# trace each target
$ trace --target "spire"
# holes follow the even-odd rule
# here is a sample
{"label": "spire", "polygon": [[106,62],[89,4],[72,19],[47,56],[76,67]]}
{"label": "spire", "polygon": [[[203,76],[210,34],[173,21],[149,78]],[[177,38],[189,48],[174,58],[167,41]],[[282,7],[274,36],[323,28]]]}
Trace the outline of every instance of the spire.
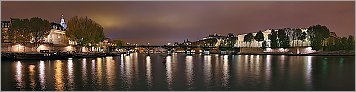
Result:
{"label": "spire", "polygon": [[63,13],[62,11],[62,15],[60,16],[62,16],[60,21],[60,25],[65,29],[67,28],[67,26],[64,19]]}

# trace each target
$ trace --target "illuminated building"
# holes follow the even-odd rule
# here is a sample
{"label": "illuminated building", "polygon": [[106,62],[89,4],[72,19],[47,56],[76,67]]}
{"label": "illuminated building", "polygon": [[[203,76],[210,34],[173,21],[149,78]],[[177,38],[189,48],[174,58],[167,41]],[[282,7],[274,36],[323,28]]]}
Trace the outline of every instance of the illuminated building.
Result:
{"label": "illuminated building", "polygon": [[46,36],[42,39],[40,39],[44,42],[38,45],[40,46],[36,46],[33,40],[29,42],[23,43],[18,43],[15,41],[10,39],[12,38],[16,38],[17,37],[13,37],[8,33],[12,31],[11,30],[10,27],[13,20],[18,18],[11,18],[11,21],[2,21],[1,25],[2,29],[2,33],[1,38],[2,36],[2,42],[1,51],[4,52],[39,52],[42,50],[57,51],[61,51],[65,52],[70,51],[75,51],[75,47],[74,45],[78,44],[74,41],[69,40],[69,38],[65,35],[66,31],[65,30],[67,26],[64,19],[63,14],[62,17],[60,21],[60,24],[55,23],[51,23],[51,29],[49,35]]}
{"label": "illuminated building", "polygon": [[4,42],[10,42],[9,37],[9,28],[11,23],[9,22],[11,21],[1,21],[1,41]]}
{"label": "illuminated building", "polygon": [[48,43],[58,44],[67,45],[69,44],[69,39],[66,37],[64,29],[60,24],[52,23],[51,22],[52,28],[50,31],[49,35],[46,37],[45,38],[45,42]]}
{"label": "illuminated building", "polygon": [[[245,34],[241,34],[237,36],[238,38],[238,40],[236,42],[236,47],[262,47],[262,42],[265,41],[266,41],[266,47],[270,47],[271,45],[271,40],[267,37],[272,34],[271,33],[271,32],[273,29],[267,29],[269,30],[262,31],[264,38],[264,40],[259,42],[254,39],[253,38],[251,42],[244,42],[244,36],[248,34],[247,33]],[[289,34],[290,41],[289,42],[291,43],[289,43],[291,47],[303,47],[310,46],[310,40],[308,36],[306,38],[304,41],[300,40],[295,40],[291,39],[292,34]],[[306,32],[307,34],[307,29],[305,28],[301,28],[302,32]],[[257,33],[258,32],[256,32],[251,34],[253,34],[254,37]],[[277,33],[278,31],[278,29],[274,29]],[[286,30],[289,31],[294,31],[292,30]],[[286,33],[288,33],[287,31]],[[278,37],[277,38],[278,40]]]}

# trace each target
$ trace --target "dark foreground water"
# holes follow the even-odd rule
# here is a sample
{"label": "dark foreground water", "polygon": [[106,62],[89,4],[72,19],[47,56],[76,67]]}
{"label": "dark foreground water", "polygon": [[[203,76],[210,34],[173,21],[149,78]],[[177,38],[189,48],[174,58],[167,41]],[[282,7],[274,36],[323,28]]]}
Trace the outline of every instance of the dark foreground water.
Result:
{"label": "dark foreground water", "polygon": [[[98,58],[88,58],[61,60],[29,61],[1,61],[1,89],[4,90],[355,90],[355,56],[285,56],[263,55],[199,55],[187,56],[183,54],[176,54],[167,57],[163,55],[153,54],[147,57],[143,54],[133,54],[130,56],[121,56]],[[166,63],[161,62],[166,61]]]}

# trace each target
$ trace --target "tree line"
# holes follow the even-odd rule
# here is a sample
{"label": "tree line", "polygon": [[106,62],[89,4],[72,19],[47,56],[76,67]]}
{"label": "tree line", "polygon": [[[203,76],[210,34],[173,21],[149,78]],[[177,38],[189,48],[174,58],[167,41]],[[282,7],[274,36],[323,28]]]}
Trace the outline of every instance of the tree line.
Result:
{"label": "tree line", "polygon": [[10,40],[11,40],[16,43],[22,43],[29,42],[40,43],[44,41],[42,39],[47,35],[48,35],[51,28],[51,26],[48,20],[43,19],[36,17],[34,17],[29,19],[28,18],[24,19],[15,18],[11,20],[10,30],[8,36],[9,34]]}
{"label": "tree line", "polygon": [[[44,42],[44,39],[48,34],[49,36],[51,28],[51,24],[48,20],[37,17],[32,17],[34,18],[26,19],[12,18],[11,21],[9,34],[10,40],[15,43],[22,43],[22,44],[30,42],[36,44]],[[103,31],[104,30],[102,26],[91,19],[87,17],[80,17],[76,16],[71,18],[68,21],[68,28],[64,31],[66,31],[66,35],[70,40],[75,41],[79,44],[77,45],[86,46],[93,45],[98,43],[104,40],[105,38]],[[124,44],[123,40],[117,39],[112,42],[120,46],[124,45]]]}
{"label": "tree line", "polygon": [[[288,28],[278,29],[276,30],[272,29],[270,35],[269,33],[268,38],[271,42],[269,47],[273,49],[278,48],[287,48],[296,46],[304,46],[304,41],[308,38],[310,41],[310,46],[311,46],[313,50],[354,50],[354,40],[353,36],[338,38],[329,39],[330,37],[330,33],[329,29],[325,26],[319,25],[315,25],[308,27],[308,28],[306,32],[304,32],[300,29],[294,29]],[[262,47],[263,49],[267,48],[267,44],[265,40],[263,39],[265,38],[262,31],[258,31],[255,36],[251,33],[247,33],[244,37],[244,41],[245,43],[249,43],[249,47],[251,47],[251,44],[254,40],[261,44],[262,41]],[[343,48],[337,48],[337,46],[341,46]],[[302,45],[298,42],[301,41]],[[295,41],[295,40],[299,40],[300,41]]]}

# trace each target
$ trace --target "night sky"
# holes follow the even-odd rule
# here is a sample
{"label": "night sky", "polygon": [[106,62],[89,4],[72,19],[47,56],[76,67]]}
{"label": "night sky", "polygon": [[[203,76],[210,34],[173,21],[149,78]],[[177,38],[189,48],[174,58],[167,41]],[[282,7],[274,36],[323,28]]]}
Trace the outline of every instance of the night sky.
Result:
{"label": "night sky", "polygon": [[355,5],[354,1],[346,1],[342,2],[330,1],[290,1],[286,2],[278,1],[256,1],[252,2],[240,1],[221,2],[219,1],[182,1],[178,2],[174,1],[137,1],[133,2],[115,1],[106,2],[90,1],[82,1],[72,2],[68,1],[56,2],[44,1],[18,2],[7,2],[1,1],[1,20],[10,20],[10,17],[19,18],[25,18],[38,17],[46,19],[52,22],[60,23],[62,11],[66,20],[74,16],[87,16],[102,25],[106,36],[113,39],[122,39],[127,42],[132,43],[145,44],[149,42],[153,44],[165,44],[168,42],[182,42],[186,39],[194,41],[202,38],[210,34],[218,33],[224,35],[228,33],[240,34],[245,33],[268,29],[287,28],[305,28],[317,24],[325,25],[332,31],[336,32],[338,36],[346,36],[355,34]]}

